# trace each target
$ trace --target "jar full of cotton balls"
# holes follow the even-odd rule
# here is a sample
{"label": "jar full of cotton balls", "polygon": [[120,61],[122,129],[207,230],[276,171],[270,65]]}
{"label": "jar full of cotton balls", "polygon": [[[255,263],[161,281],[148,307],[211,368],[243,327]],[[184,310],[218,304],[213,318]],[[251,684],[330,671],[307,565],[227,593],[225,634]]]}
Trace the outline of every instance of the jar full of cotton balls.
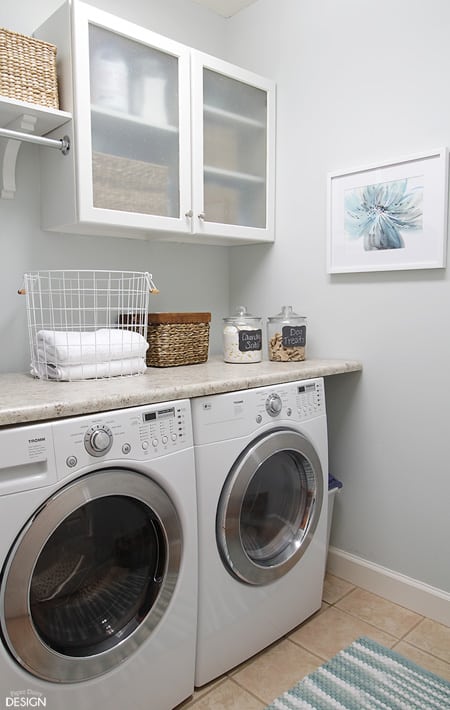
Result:
{"label": "jar full of cotton balls", "polygon": [[261,317],[250,314],[247,310],[245,306],[240,306],[233,315],[223,319],[224,323],[223,336],[223,343],[224,361],[231,363],[254,363],[261,362],[262,356],[262,332]]}

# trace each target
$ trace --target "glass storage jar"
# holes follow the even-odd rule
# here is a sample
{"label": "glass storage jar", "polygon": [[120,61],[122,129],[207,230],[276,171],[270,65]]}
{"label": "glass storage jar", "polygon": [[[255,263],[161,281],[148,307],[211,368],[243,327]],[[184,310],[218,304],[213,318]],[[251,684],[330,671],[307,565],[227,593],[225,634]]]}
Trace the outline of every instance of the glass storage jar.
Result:
{"label": "glass storage jar", "polygon": [[283,306],[280,313],[275,316],[269,317],[267,326],[268,346],[268,353],[270,361],[301,361],[305,360],[306,350],[306,317],[296,314],[293,310],[291,306]]}
{"label": "glass storage jar", "polygon": [[223,336],[223,345],[224,361],[231,363],[251,363],[260,362],[262,358],[262,335],[261,318],[248,313],[245,306],[240,306],[232,316],[223,319],[224,323]]}

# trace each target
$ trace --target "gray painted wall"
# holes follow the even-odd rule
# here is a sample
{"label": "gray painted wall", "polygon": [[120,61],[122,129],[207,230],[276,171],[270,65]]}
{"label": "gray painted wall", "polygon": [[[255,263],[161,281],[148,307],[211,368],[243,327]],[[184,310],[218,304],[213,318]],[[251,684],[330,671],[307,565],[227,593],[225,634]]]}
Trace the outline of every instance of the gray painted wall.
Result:
{"label": "gray painted wall", "polygon": [[331,471],[344,482],[343,492],[336,497],[332,544],[338,548],[450,593],[450,489],[448,400],[450,389],[450,275],[444,269],[337,275],[326,275],[326,174],[450,145],[450,95],[448,88],[450,5],[446,0],[350,0],[261,0],[230,21],[233,60],[274,78],[278,84],[277,179],[277,236],[275,246],[231,249],[231,292],[254,312],[271,315],[285,302],[309,317],[309,356],[359,357],[364,365],[363,374],[327,378]]}

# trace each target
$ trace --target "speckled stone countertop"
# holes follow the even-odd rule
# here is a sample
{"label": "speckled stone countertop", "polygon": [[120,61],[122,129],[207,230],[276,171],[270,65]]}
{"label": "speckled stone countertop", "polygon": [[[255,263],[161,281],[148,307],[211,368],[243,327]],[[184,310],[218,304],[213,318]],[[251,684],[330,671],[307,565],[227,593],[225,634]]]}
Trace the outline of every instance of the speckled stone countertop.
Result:
{"label": "speckled stone countertop", "polygon": [[251,364],[228,364],[218,357],[212,357],[204,364],[164,368],[148,368],[146,374],[140,376],[75,382],[56,382],[35,379],[27,374],[14,373],[0,375],[0,426],[71,416],[178,399],[195,397],[251,388],[316,377],[340,374],[362,370],[361,362],[354,360],[313,359],[295,363],[264,362]]}

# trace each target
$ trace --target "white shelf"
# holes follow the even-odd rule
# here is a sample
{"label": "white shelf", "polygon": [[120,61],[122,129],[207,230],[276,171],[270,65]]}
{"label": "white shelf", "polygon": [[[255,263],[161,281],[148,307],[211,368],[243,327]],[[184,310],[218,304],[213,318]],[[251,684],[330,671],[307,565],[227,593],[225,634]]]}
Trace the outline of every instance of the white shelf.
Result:
{"label": "white shelf", "polygon": [[251,174],[243,173],[236,171],[227,170],[210,166],[205,166],[204,170],[205,176],[209,177],[210,176],[225,180],[246,182],[248,183],[261,184],[265,183],[265,178]]}
{"label": "white shelf", "polygon": [[36,120],[34,133],[38,135],[44,135],[64,124],[72,118],[72,114],[67,112],[36,105],[25,102],[15,100],[0,96],[0,126],[9,128],[11,123],[20,120],[21,116],[26,115],[34,117]]}
{"label": "white shelf", "polygon": [[264,122],[253,119],[244,115],[231,112],[209,105],[204,105],[204,114],[210,116],[222,119],[222,120],[255,128],[263,129],[267,126]]}
{"label": "white shelf", "polygon": [[92,113],[106,118],[114,119],[121,122],[132,123],[132,124],[167,132],[170,133],[178,133],[178,127],[165,123],[155,123],[147,120],[139,116],[132,114],[110,109],[105,109],[104,107],[97,105],[92,105],[91,108]]}
{"label": "white shelf", "polygon": [[[70,113],[4,97],[0,97],[0,127],[12,132],[16,131],[22,135],[26,133],[36,136],[44,136],[54,130],[68,122],[72,117]],[[0,137],[0,160],[1,174],[0,197],[13,200],[16,191],[15,174],[17,157],[23,138],[19,135],[17,139],[12,136]]]}

